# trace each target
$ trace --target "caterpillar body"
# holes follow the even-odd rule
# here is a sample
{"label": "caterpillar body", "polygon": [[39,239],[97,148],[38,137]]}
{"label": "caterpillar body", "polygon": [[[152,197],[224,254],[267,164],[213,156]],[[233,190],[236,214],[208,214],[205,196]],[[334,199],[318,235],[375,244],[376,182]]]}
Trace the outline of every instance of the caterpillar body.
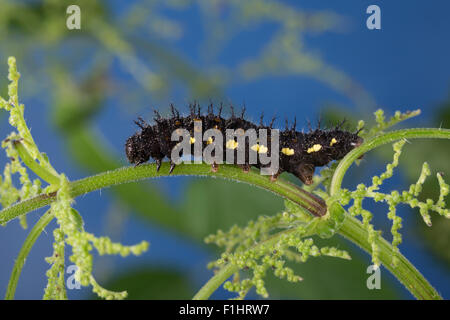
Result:
{"label": "caterpillar body", "polygon": [[[195,141],[194,137],[195,123],[200,123],[204,130],[215,129],[224,133],[229,129],[244,133],[251,129],[258,130],[267,129],[267,146],[262,144],[246,145],[244,163],[238,164],[246,172],[253,166],[260,168],[267,165],[261,163],[259,156],[256,163],[250,163],[249,154],[252,150],[258,154],[271,154],[271,132],[273,128],[274,118],[268,126],[264,125],[261,117],[260,125],[244,119],[245,107],[242,111],[242,115],[236,116],[232,108],[232,116],[227,119],[222,117],[222,107],[215,113],[212,105],[209,105],[207,114],[202,114],[199,106],[190,104],[190,115],[182,116],[172,105],[172,118],[163,118],[156,110],[155,125],[150,125],[141,118],[134,122],[142,129],[126,140],[125,149],[126,155],[130,163],[137,165],[147,162],[151,158],[156,161],[158,171],[163,159],[167,157],[171,162],[170,173],[174,170],[175,166],[171,159],[172,150],[179,143],[171,139],[173,131],[180,129],[186,129],[191,135],[192,148]],[[279,163],[278,170],[270,175],[274,181],[283,172],[289,172],[299,178],[306,185],[312,184],[315,168],[323,166],[334,160],[340,160],[350,151],[362,144],[363,139],[358,136],[359,131],[353,133],[342,129],[342,124],[330,129],[323,130],[318,128],[307,133],[296,131],[295,123],[289,128],[286,123],[286,129],[279,132],[279,141],[278,145]],[[238,145],[235,139],[223,139],[223,150],[230,149],[235,149],[235,151],[244,146]],[[201,142],[203,149],[213,141],[209,139]],[[212,170],[217,171],[218,167],[217,163],[212,163]],[[246,144],[250,143],[247,138]]]}

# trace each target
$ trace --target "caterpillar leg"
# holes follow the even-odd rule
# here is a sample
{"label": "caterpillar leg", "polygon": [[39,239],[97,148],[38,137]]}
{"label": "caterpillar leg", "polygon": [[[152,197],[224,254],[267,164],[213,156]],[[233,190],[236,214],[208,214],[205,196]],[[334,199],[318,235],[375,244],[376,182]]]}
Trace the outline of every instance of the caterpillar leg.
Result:
{"label": "caterpillar leg", "polygon": [[218,172],[219,166],[219,165],[214,162],[214,163],[211,164],[211,171],[215,173]]}
{"label": "caterpillar leg", "polygon": [[251,166],[248,164],[243,164],[245,165],[240,165],[240,166],[242,169],[244,173],[249,173]]}
{"label": "caterpillar leg", "polygon": [[276,182],[280,174],[281,173],[274,173],[276,174],[272,174],[270,177],[270,181],[272,182]]}
{"label": "caterpillar leg", "polygon": [[305,185],[311,185],[313,182],[313,177],[315,169],[315,166],[311,164],[307,164],[303,163],[298,166],[296,171],[295,174]]}
{"label": "caterpillar leg", "polygon": [[139,161],[137,162],[136,162],[134,166],[135,168],[140,165],[146,162],[147,161]]}
{"label": "caterpillar leg", "polygon": [[161,159],[157,159],[156,162],[156,172],[159,172],[162,162],[162,161]]}
{"label": "caterpillar leg", "polygon": [[170,165],[169,174],[171,174],[172,173],[176,165],[175,163],[171,162],[170,161]]}

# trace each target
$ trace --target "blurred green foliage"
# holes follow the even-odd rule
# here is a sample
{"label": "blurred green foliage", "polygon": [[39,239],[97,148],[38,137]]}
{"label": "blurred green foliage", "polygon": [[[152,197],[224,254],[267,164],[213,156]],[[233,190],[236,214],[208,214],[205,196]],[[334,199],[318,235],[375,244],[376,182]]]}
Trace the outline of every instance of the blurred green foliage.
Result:
{"label": "blurred green foliage", "polygon": [[169,299],[190,299],[195,288],[188,278],[186,274],[166,267],[159,268],[152,266],[146,267],[142,266],[138,269],[134,268],[123,274],[118,276],[109,283],[108,284],[108,288],[115,290],[122,290],[123,288],[127,288],[128,296],[127,298],[132,300],[151,299],[156,299],[160,300]]}

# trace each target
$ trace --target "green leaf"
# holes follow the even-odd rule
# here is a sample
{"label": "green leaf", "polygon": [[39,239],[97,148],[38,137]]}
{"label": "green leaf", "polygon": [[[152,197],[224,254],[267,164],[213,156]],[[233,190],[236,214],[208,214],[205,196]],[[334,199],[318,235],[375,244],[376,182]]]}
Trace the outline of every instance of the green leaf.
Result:
{"label": "green leaf", "polygon": [[197,239],[202,239],[209,234],[214,233],[219,229],[226,230],[235,224],[243,226],[250,220],[255,218],[260,215],[273,215],[283,209],[283,199],[265,191],[246,184],[243,184],[216,179],[195,179],[190,185],[186,187],[185,199],[181,206],[183,209],[183,223],[189,233]]}

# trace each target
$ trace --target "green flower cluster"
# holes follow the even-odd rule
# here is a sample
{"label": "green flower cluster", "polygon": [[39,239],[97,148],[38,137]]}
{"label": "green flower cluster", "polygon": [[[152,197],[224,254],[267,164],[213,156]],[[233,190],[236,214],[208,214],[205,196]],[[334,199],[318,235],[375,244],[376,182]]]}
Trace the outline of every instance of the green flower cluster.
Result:
{"label": "green flower cluster", "polygon": [[365,131],[363,128],[365,124],[363,120],[359,121],[357,129],[362,129],[359,135],[366,139],[382,133],[385,130],[403,121],[419,115],[420,115],[421,111],[422,110],[418,109],[413,111],[408,111],[403,113],[397,110],[394,115],[387,122],[383,109],[379,109],[375,112],[374,112],[376,124],[369,130]]}
{"label": "green flower cluster", "polygon": [[[40,152],[25,121],[24,114],[24,105],[19,103],[18,94],[18,82],[20,75],[17,70],[15,57],[8,58],[10,84],[8,88],[9,100],[0,97],[0,108],[9,112],[9,123],[18,130],[12,133],[1,143],[11,162],[6,164],[3,175],[0,179],[0,202],[3,207],[9,206],[17,201],[27,199],[42,193],[47,194],[56,193],[56,201],[52,202],[50,210],[46,214],[50,214],[56,218],[59,227],[54,230],[53,255],[45,259],[51,266],[47,272],[48,282],[44,295],[44,299],[67,299],[65,284],[65,245],[71,246],[73,252],[69,259],[78,267],[74,278],[84,286],[92,285],[93,291],[103,298],[108,299],[122,299],[126,297],[126,292],[112,292],[101,287],[92,276],[93,258],[91,251],[95,248],[100,255],[107,254],[119,254],[124,257],[130,254],[139,255],[148,249],[149,244],[145,241],[133,246],[125,246],[119,243],[114,243],[107,237],[98,238],[84,230],[83,220],[77,211],[72,208],[73,201],[67,177],[63,174],[58,173],[51,165],[46,155]],[[42,182],[39,178],[31,182],[27,169],[31,170],[40,178],[49,184],[42,190]],[[21,189],[14,187],[12,175],[18,172]],[[21,224],[26,227],[25,216],[21,216]],[[24,247],[31,245],[25,242]],[[20,274],[21,267],[16,270]]]}
{"label": "green flower cluster", "polygon": [[[84,231],[83,221],[78,212],[71,207],[73,200],[70,194],[69,182],[65,176],[61,173],[61,179],[60,188],[57,193],[57,200],[51,204],[51,211],[57,219],[59,227],[57,230],[58,237],[55,237],[55,247],[53,256],[48,259],[48,262],[53,263],[51,268],[47,274],[49,277],[49,282],[44,297],[49,299],[60,298],[60,283],[55,278],[59,273],[64,272],[64,268],[60,268],[61,262],[60,246],[64,247],[64,242],[72,247],[72,254],[69,259],[77,266],[77,270],[75,274],[75,278],[81,285],[86,286],[93,285],[93,291],[103,298],[108,299],[122,299],[126,297],[126,292],[115,292],[109,291],[103,288],[97,283],[92,275],[93,259],[91,252],[94,247],[100,254],[118,254],[125,256],[130,254],[139,255],[148,249],[148,243],[145,241],[133,246],[125,246],[119,243],[113,243],[109,238],[105,237],[97,238],[93,235]],[[62,277],[60,273],[58,277]]]}
{"label": "green flower cluster", "polygon": [[[10,159],[10,163],[7,163],[3,171],[3,176],[0,175],[0,203],[3,207],[7,207],[19,200],[23,200],[34,196],[41,193],[41,182],[38,178],[31,182],[26,169],[19,160],[19,155],[17,150],[14,146],[14,141],[22,141],[28,144],[28,149],[37,157],[38,152],[35,146],[29,130],[25,123],[23,115],[24,110],[24,106],[19,104],[18,95],[18,82],[20,75],[17,71],[15,58],[11,57],[8,59],[9,73],[8,77],[10,81],[8,88],[9,100],[0,97],[0,108],[9,112],[9,123],[17,129],[18,133],[12,132],[7,138],[2,141],[1,146],[5,149],[7,157]],[[17,189],[13,184],[12,174],[19,173],[21,188]],[[26,229],[27,225],[25,216],[20,216],[21,225]]]}
{"label": "green flower cluster", "polygon": [[281,279],[285,279],[290,282],[297,282],[303,279],[294,273],[293,269],[285,265],[288,260],[297,263],[305,263],[309,257],[327,256],[350,259],[348,252],[332,247],[317,247],[310,236],[316,233],[317,226],[322,222],[320,218],[314,218],[304,213],[300,207],[286,201],[286,211],[270,217],[261,216],[255,221],[250,221],[246,227],[242,228],[235,225],[227,232],[219,231],[214,235],[210,235],[205,239],[205,243],[213,243],[225,249],[219,259],[210,263],[207,267],[220,269],[227,265],[232,265],[252,275],[248,278],[240,279],[241,275],[239,271],[235,273],[234,280],[225,282],[224,288],[232,292],[238,293],[238,298],[243,299],[251,288],[255,287],[256,293],[266,298],[268,293],[265,287],[264,279],[268,270],[272,270],[273,274]]}
{"label": "green flower cluster", "polygon": [[[402,241],[402,236],[398,231],[402,226],[402,218],[396,215],[398,205],[403,203],[408,205],[412,208],[419,207],[421,215],[425,223],[431,227],[430,211],[433,211],[447,218],[450,218],[450,214],[449,210],[445,208],[445,197],[449,192],[449,187],[444,181],[440,172],[437,175],[440,187],[440,195],[439,199],[436,203],[432,199],[428,199],[424,202],[418,199],[426,178],[431,172],[427,163],[423,164],[422,171],[417,183],[411,185],[409,189],[401,192],[394,190],[389,193],[380,192],[379,188],[385,180],[392,177],[394,169],[398,166],[401,153],[406,141],[405,139],[393,144],[394,155],[392,163],[387,164],[386,171],[379,176],[372,177],[372,185],[368,187],[360,183],[354,191],[343,189],[341,193],[341,204],[346,205],[353,199],[353,204],[347,211],[353,216],[361,216],[364,225],[369,235],[369,241],[372,246],[372,260],[374,264],[378,265],[380,264],[376,239],[381,233],[375,230],[371,222],[373,215],[367,210],[363,209],[363,199],[370,198],[377,202],[385,202],[388,206],[388,212],[387,216],[392,222],[391,232],[393,237],[392,245],[396,253],[398,253],[398,246]],[[398,263],[396,256],[392,257],[393,267]]]}

